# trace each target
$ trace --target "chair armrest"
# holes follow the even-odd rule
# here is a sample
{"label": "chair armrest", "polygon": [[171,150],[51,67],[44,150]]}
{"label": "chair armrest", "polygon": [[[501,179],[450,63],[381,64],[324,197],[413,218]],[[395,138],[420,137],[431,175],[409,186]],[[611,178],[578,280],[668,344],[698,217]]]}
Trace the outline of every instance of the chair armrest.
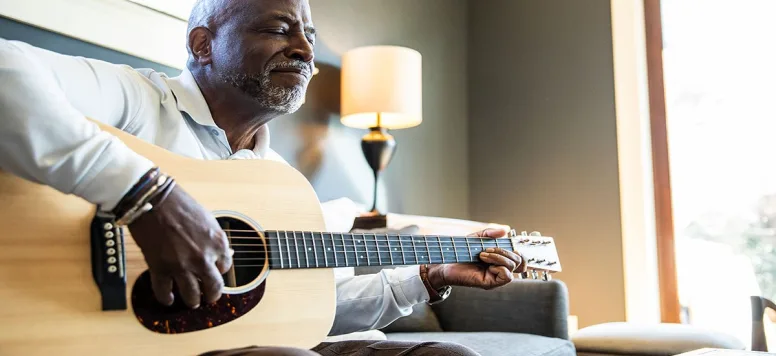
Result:
{"label": "chair armrest", "polygon": [[443,302],[432,306],[444,331],[459,332],[516,332],[565,339],[569,339],[568,328],[568,292],[564,283],[557,280],[550,281],[530,280],[516,280],[507,285],[490,291],[472,288],[454,287],[453,293]]}

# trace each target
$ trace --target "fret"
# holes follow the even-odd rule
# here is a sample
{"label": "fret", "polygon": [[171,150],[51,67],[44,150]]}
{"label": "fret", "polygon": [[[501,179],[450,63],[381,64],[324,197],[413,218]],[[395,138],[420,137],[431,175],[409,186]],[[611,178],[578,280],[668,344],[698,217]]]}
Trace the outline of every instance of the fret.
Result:
{"label": "fret", "polygon": [[[328,268],[329,266],[328,260],[333,260],[334,264],[333,267],[337,267],[338,265],[336,247],[334,243],[334,237],[332,233],[328,233],[329,239],[328,239],[331,246],[332,247],[330,247],[326,249],[327,251],[326,255],[331,257],[327,257],[327,266]],[[326,240],[325,237],[324,240]]]}
{"label": "fret", "polygon": [[373,254],[372,250],[373,250],[369,244],[366,234],[361,234],[362,244],[364,248],[364,253],[366,257],[367,265],[374,265],[372,258]]}
{"label": "fret", "polygon": [[[310,233],[312,246],[312,251],[311,251],[314,257],[315,265],[316,268],[319,267],[318,257],[317,250],[315,243],[315,235],[314,233]],[[304,237],[304,232],[303,235]]]}
{"label": "fret", "polygon": [[[444,237],[440,237],[440,239],[443,239],[443,259],[445,258],[447,259],[447,263],[450,263],[457,260],[457,255],[456,251],[452,249],[454,245],[452,241],[452,237],[448,237],[446,236]],[[445,241],[449,239],[451,241]]]}
{"label": "fret", "polygon": [[406,236],[399,235],[400,240],[405,244],[407,244],[407,245],[410,250],[405,251],[408,259],[407,263],[410,265],[414,265],[417,264],[417,255],[414,243],[411,236]]}
{"label": "fret", "polygon": [[500,247],[498,244],[498,240],[500,239],[484,239],[486,246],[486,248],[496,248]]}
{"label": "fret", "polygon": [[415,258],[415,264],[419,264],[419,260],[417,250],[417,248],[415,244],[415,239],[411,236],[409,236],[410,240],[412,244],[412,248]]}
{"label": "fret", "polygon": [[289,268],[293,268],[291,254],[290,245],[289,243],[287,231],[283,231],[284,236],[286,244],[286,250],[288,257],[289,264]]}
{"label": "fret", "polygon": [[402,259],[402,264],[406,265],[407,264],[408,264],[406,260],[404,251],[403,244],[401,237],[401,235],[397,235],[398,237]]}
{"label": "fret", "polygon": [[428,238],[427,237],[424,241],[426,246],[428,261],[427,263],[431,264],[432,262],[432,257],[428,242]]}
{"label": "fret", "polygon": [[[274,264],[271,258],[276,255],[278,256],[278,260],[280,260],[280,268],[285,268],[285,263],[283,263],[283,245],[280,244],[280,234],[278,233],[268,231],[264,236],[269,242],[269,250],[272,252],[269,254],[270,258],[270,265]],[[278,242],[277,247],[277,251],[275,251],[275,246],[273,246],[272,240],[273,236]]]}
{"label": "fret", "polygon": [[484,239],[481,238],[479,239],[482,246],[482,248],[481,252],[484,252],[486,248],[485,247],[484,243]]}
{"label": "fret", "polygon": [[457,264],[459,261],[458,254],[458,250],[455,243],[455,238],[453,237],[451,237],[451,240],[453,245],[453,249],[455,252],[455,260]]}
{"label": "fret", "polygon": [[350,235],[352,243],[353,243],[356,266],[359,266],[359,256],[357,248],[355,235]]}
{"label": "fret", "polygon": [[329,267],[328,262],[328,258],[326,253],[327,249],[325,243],[325,239],[323,233],[319,233],[320,238],[320,242],[322,246],[322,251],[324,259],[324,267]]}
{"label": "fret", "polygon": [[296,253],[297,261],[297,268],[301,268],[301,261],[299,251],[299,246],[296,235],[296,231],[293,231],[292,234],[294,242],[294,249]]}
{"label": "fret", "polygon": [[470,259],[467,259],[466,256],[469,253],[468,248],[463,247],[466,245],[467,237],[452,237],[453,240],[456,245],[456,250],[457,262],[470,262],[474,260]]}
{"label": "fret", "polygon": [[315,256],[316,267],[326,267],[326,251],[324,245],[322,232],[311,232],[311,237],[313,241],[313,252]]}
{"label": "fret", "polygon": [[441,236],[437,236],[437,241],[439,245],[441,258],[442,263],[446,263],[444,261],[444,256],[442,244],[441,240]]}
{"label": "fret", "polygon": [[391,245],[390,239],[390,235],[386,235],[386,243],[388,252],[390,257],[391,265],[393,265],[395,264],[393,256],[393,249],[394,249]]}
{"label": "fret", "polygon": [[345,266],[349,266],[347,252],[346,248],[346,244],[344,236],[345,235],[341,233],[340,236],[342,243],[342,251],[345,261]]}
{"label": "fret", "polygon": [[475,261],[475,259],[472,253],[472,249],[470,245],[470,239],[466,238],[467,251],[468,251],[470,258],[471,261]]}
{"label": "fret", "polygon": [[303,244],[305,259],[306,267],[308,268],[310,267],[307,243],[306,239],[304,235],[304,232],[301,232],[302,236]]}
{"label": "fret", "polygon": [[382,261],[380,254],[380,250],[379,245],[376,234],[373,234],[374,244],[375,242],[375,248],[378,259],[378,265],[379,265],[383,266]]}

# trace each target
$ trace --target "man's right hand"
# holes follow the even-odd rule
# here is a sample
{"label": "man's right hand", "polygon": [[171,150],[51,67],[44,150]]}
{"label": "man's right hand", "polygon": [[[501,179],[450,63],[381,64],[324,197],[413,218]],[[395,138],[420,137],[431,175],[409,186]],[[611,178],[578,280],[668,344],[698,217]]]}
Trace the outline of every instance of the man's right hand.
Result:
{"label": "man's right hand", "polygon": [[129,230],[143,254],[148,265],[154,294],[159,302],[168,306],[174,302],[173,281],[177,285],[179,293],[185,304],[192,308],[199,307],[203,294],[206,303],[212,303],[220,298],[224,282],[221,275],[225,273],[232,267],[232,253],[225,234],[213,216],[178,186],[174,187],[165,200],[148,212],[142,215],[129,225]]}

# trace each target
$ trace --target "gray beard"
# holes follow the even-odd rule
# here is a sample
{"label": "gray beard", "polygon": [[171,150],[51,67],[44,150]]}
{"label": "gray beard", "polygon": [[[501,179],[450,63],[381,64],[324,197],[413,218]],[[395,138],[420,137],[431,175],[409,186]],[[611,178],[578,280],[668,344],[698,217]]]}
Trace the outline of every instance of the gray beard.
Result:
{"label": "gray beard", "polygon": [[260,75],[255,74],[251,75],[240,73],[230,73],[222,75],[222,79],[231,85],[255,99],[260,105],[263,108],[285,114],[294,113],[300,108],[304,100],[306,89],[298,86],[290,88],[281,87],[272,84],[270,80],[270,72],[275,67],[269,67]]}

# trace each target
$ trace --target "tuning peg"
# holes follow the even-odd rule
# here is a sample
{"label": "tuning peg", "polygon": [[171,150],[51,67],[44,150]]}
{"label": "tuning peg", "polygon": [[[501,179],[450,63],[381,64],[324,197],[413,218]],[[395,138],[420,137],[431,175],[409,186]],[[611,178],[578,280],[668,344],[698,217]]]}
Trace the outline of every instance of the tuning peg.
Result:
{"label": "tuning peg", "polygon": [[509,232],[508,236],[510,237],[514,237],[518,236],[516,231],[515,229],[511,229]]}
{"label": "tuning peg", "polygon": [[552,274],[545,271],[543,272],[542,273],[542,279],[545,281],[550,281],[552,279],[551,275]]}
{"label": "tuning peg", "polygon": [[539,279],[538,273],[534,270],[532,270],[531,273],[532,277],[534,280]]}
{"label": "tuning peg", "polygon": [[542,236],[542,234],[541,233],[537,231],[534,231],[530,233],[530,236]]}
{"label": "tuning peg", "polygon": [[529,276],[528,272],[523,272],[519,273],[520,278],[523,279],[528,279],[529,277]]}

